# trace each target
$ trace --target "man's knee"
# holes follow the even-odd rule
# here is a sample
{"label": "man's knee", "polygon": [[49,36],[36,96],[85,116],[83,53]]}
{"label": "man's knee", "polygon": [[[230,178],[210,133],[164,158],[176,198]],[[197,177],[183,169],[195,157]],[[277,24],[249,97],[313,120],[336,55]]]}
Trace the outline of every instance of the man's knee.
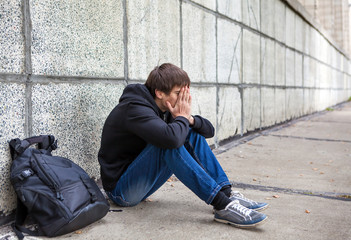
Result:
{"label": "man's knee", "polygon": [[117,205],[123,207],[130,207],[138,205],[143,199],[144,198],[139,195],[135,194],[128,194],[127,197],[123,197],[118,195],[113,195],[112,193],[108,192],[107,193],[108,197]]}
{"label": "man's knee", "polygon": [[206,141],[206,138],[191,128],[190,129],[188,135],[187,140],[192,141],[195,139],[197,140],[201,140]]}

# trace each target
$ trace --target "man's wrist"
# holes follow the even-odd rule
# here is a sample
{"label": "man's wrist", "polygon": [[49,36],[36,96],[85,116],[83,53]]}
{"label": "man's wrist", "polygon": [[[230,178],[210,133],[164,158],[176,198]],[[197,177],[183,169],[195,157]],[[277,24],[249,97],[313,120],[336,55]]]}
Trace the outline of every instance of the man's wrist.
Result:
{"label": "man's wrist", "polygon": [[190,115],[189,119],[188,117],[189,125],[194,125],[195,121],[194,117],[191,115]]}

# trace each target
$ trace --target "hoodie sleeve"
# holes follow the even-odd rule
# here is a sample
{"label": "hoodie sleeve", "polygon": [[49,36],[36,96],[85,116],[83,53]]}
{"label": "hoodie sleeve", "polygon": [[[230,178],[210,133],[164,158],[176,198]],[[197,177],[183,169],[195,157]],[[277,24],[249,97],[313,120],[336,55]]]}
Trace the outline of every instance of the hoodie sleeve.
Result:
{"label": "hoodie sleeve", "polygon": [[215,131],[213,126],[210,121],[198,115],[195,115],[194,118],[194,124],[193,126],[189,126],[191,127],[200,134],[206,138],[210,138],[214,136]]}
{"label": "hoodie sleeve", "polygon": [[188,134],[189,128],[189,123],[187,119],[183,117],[179,117],[175,118],[173,122],[168,124],[161,119],[150,107],[132,103],[128,105],[126,121],[126,125],[129,131],[135,134],[147,142],[156,146],[167,149],[177,148],[183,145]]}

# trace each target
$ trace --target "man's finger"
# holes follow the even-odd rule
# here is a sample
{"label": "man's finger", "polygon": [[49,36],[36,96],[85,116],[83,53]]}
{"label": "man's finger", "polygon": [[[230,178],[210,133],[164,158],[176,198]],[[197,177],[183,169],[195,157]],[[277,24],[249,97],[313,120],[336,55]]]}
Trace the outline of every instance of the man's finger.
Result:
{"label": "man's finger", "polygon": [[187,102],[188,102],[189,97],[189,93],[187,88],[184,88],[184,101]]}
{"label": "man's finger", "polygon": [[189,91],[189,90],[186,86],[184,93],[184,101],[188,103],[190,94]]}
{"label": "man's finger", "polygon": [[174,108],[172,106],[170,102],[168,100],[166,103],[169,111],[172,113]]}
{"label": "man's finger", "polygon": [[178,99],[182,101],[185,99],[185,90],[183,86],[180,91],[180,93]]}
{"label": "man's finger", "polygon": [[191,98],[190,89],[191,88],[187,87],[187,102],[190,103],[191,102]]}

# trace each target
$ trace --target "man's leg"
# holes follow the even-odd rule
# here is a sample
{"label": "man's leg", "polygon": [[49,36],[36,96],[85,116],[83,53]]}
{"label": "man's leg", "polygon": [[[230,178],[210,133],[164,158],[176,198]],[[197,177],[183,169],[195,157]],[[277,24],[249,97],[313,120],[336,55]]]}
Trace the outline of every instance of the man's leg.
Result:
{"label": "man's leg", "polygon": [[[213,154],[204,137],[194,131],[191,130],[186,141],[185,146],[190,153],[193,157],[205,170],[216,182],[220,184],[226,181],[227,177],[215,156]],[[253,209],[257,211],[263,210],[268,207],[268,203],[257,202],[249,199],[243,196],[240,192],[231,190],[231,184],[225,186],[221,189],[225,194],[227,196],[232,200],[239,200],[240,204],[248,208]]]}
{"label": "man's leg", "polygon": [[152,145],[148,145],[131,164],[119,180],[114,190],[108,194],[113,201],[119,205],[124,206],[134,206],[157,190],[158,188],[162,186],[173,173],[189,188],[198,196],[208,204],[210,204],[221,188],[226,185],[230,184],[225,175],[219,183],[219,184],[197,163],[184,146],[177,149],[161,149]]}
{"label": "man's leg", "polygon": [[197,195],[197,196],[208,204],[211,204],[214,198],[223,186],[230,184],[225,174],[215,180],[208,173],[193,157],[183,145],[179,148],[175,149],[165,149],[164,160],[167,164],[168,168],[174,173],[179,180]]}
{"label": "man's leg", "polygon": [[171,170],[167,167],[166,163],[162,161],[163,155],[163,150],[154,146],[149,144],[130,165],[128,168],[123,174],[117,183],[115,189],[107,194],[117,205],[127,207],[136,205],[149,196],[166,182],[172,174]]}
{"label": "man's leg", "polygon": [[[221,205],[225,202],[230,202],[221,208],[216,208],[215,215],[215,220],[236,225],[242,227],[252,227],[267,219],[265,215],[251,210],[244,207],[237,201],[232,202],[219,190],[230,183],[222,176],[223,181],[219,184],[209,175],[191,155],[184,146],[177,149],[168,149],[164,150],[151,145],[147,145],[140,155],[136,158],[119,180],[114,190],[108,193],[109,197],[117,204],[121,206],[133,206],[137,204],[155,191],[166,182],[173,172],[181,181],[201,199],[207,203],[215,206]],[[217,204],[212,203],[217,201]]]}
{"label": "man's leg", "polygon": [[217,159],[213,153],[204,137],[193,130],[190,130],[189,134],[184,145],[188,151],[198,164],[216,181],[218,185],[225,186],[230,186],[230,183],[226,175]]}
{"label": "man's leg", "polygon": [[184,146],[177,149],[161,149],[149,144],[131,164],[119,180],[114,190],[107,195],[117,204],[121,206],[134,206],[144,199],[149,196],[164,184],[173,173],[189,188],[198,196],[208,204],[210,204],[222,186],[229,184],[228,182],[223,182],[222,185],[218,185],[191,156],[185,148]]}
{"label": "man's leg", "polygon": [[[201,199],[207,203],[213,205],[215,208],[215,220],[220,222],[232,224],[239,227],[253,227],[267,219],[267,216],[261,213],[249,209],[241,205],[238,200],[233,201],[224,194],[221,190],[222,187],[230,184],[225,175],[221,173],[219,162],[215,163],[208,160],[203,168],[191,155],[184,146],[177,149],[165,150],[164,159],[168,166],[180,180],[184,184],[191,190]],[[204,170],[210,166],[216,168],[216,178],[219,182],[219,184]]]}

